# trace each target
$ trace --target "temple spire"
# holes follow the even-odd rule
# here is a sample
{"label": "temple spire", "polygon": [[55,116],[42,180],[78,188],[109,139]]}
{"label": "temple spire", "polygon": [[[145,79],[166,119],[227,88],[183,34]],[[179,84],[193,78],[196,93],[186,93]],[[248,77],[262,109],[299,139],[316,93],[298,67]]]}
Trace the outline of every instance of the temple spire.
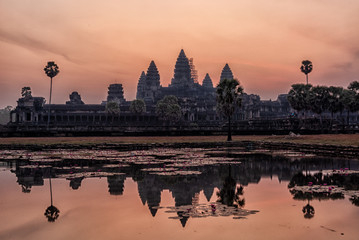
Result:
{"label": "temple spire", "polygon": [[213,84],[211,79],[208,73],[207,73],[204,79],[203,78],[202,86],[206,88],[213,88]]}
{"label": "temple spire", "polygon": [[157,68],[156,65],[153,60],[152,60],[148,68],[146,76],[146,84],[151,86],[152,87],[159,87],[160,85],[160,76]]}
{"label": "temple spire", "polygon": [[171,82],[171,87],[182,87],[189,86],[193,85],[194,82],[191,76],[191,70],[189,61],[185,54],[184,50],[182,48],[176,62],[174,72],[174,76]]}
{"label": "temple spire", "polygon": [[155,101],[155,99],[161,86],[160,85],[160,76],[158,70],[154,61],[152,60],[147,70],[144,87],[144,94],[143,99],[146,101]]}
{"label": "temple spire", "polygon": [[144,95],[146,80],[146,75],[144,71],[142,71],[141,75],[138,81],[137,90],[136,99],[144,99]]}
{"label": "temple spire", "polygon": [[221,82],[224,79],[233,79],[234,77],[232,72],[227,62],[223,69],[221,73],[220,80]]}

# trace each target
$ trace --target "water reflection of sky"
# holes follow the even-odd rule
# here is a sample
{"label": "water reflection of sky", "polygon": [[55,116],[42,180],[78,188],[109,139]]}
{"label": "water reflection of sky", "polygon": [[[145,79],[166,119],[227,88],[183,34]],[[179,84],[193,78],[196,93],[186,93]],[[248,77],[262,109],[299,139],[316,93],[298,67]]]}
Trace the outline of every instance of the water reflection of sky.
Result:
{"label": "water reflection of sky", "polygon": [[[302,207],[307,204],[307,200],[294,200],[288,188],[289,181],[298,171],[310,174],[318,171],[349,167],[353,170],[359,170],[357,161],[309,157],[289,158],[284,156],[274,157],[270,155],[242,153],[236,150],[222,152],[218,151],[209,151],[204,154],[203,150],[190,154],[202,157],[202,166],[198,161],[176,155],[184,163],[180,167],[185,174],[162,174],[175,157],[169,157],[170,161],[166,161],[167,152],[160,152],[158,159],[153,152],[149,159],[145,153],[141,155],[144,160],[144,164],[133,164],[134,154],[118,158],[114,152],[109,153],[112,159],[93,160],[87,153],[86,158],[75,158],[74,152],[67,158],[60,161],[37,161],[43,153],[33,153],[26,160],[4,160],[0,166],[0,239],[162,239],[206,239],[239,239],[286,239],[299,239],[305,237],[320,239],[355,239],[359,232],[359,207],[353,205],[347,197],[337,200],[311,200],[309,204],[315,208],[315,217],[308,219],[303,217]],[[219,214],[220,204],[216,193],[224,188],[224,181],[229,178],[234,179],[236,186],[243,186],[243,195],[238,196],[245,199],[245,205]],[[50,205],[50,175],[53,189],[53,203],[60,211],[59,218],[53,223],[49,223],[44,216],[45,209]],[[238,210],[258,210],[238,220],[233,212]],[[144,168],[162,168],[159,174],[149,171],[143,171]],[[21,184],[26,185],[30,191],[24,194]],[[184,217],[178,213],[184,211],[189,217]],[[15,154],[4,154],[2,159],[6,158]],[[18,155],[29,156],[27,153],[22,152]],[[235,161],[232,166],[227,161]],[[228,187],[230,192],[236,188]],[[108,165],[117,164],[116,168]],[[210,212],[201,214],[206,209]],[[212,212],[214,205],[216,211]]]}

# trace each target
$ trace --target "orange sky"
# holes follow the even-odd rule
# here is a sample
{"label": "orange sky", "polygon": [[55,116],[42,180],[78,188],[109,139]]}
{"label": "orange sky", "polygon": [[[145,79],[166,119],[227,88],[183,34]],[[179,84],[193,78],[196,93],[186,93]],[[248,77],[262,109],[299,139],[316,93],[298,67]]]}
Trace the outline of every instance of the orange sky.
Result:
{"label": "orange sky", "polygon": [[347,87],[350,82],[359,79],[359,1],[355,0],[255,0],[183,0],[179,1],[163,0],[133,0],[129,1],[115,0],[100,1],[96,0],[35,0],[31,1],[9,0],[0,0],[0,108],[10,105],[15,106],[23,86],[30,86],[34,96],[49,96],[49,80],[42,70],[48,61],[54,61],[59,65],[60,73],[54,78],[53,93],[53,103],[65,103],[72,91],[78,91],[85,103],[99,103],[106,98],[108,85],[115,82],[123,84],[126,100],[134,100],[138,78],[143,70],[147,70],[150,61],[154,60],[160,72],[162,86],[167,86],[172,78],[176,59],[182,47],[188,56],[193,58],[201,83],[207,71],[216,85],[223,67],[228,62],[234,74],[240,81],[247,93],[259,94],[262,99],[275,99],[278,94],[288,92],[292,83],[305,82],[305,76],[299,69],[301,61],[307,59],[312,60],[314,68],[308,79],[312,84],[335,85]]}

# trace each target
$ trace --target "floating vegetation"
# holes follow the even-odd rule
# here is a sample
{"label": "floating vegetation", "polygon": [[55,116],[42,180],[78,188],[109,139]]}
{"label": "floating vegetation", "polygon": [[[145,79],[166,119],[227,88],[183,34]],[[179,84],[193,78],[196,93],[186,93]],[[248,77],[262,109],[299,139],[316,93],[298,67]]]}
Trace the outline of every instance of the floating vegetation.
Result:
{"label": "floating vegetation", "polygon": [[104,168],[117,168],[126,167],[130,167],[130,165],[128,164],[124,164],[121,163],[117,164],[106,164],[101,167]]}
{"label": "floating vegetation", "polygon": [[294,199],[303,200],[319,199],[320,200],[333,199],[331,200],[340,199],[344,199],[345,195],[349,197],[351,202],[358,207],[359,185],[359,171],[354,170],[350,170],[347,168],[343,169],[336,170],[317,172],[319,173],[305,175],[302,173],[298,173],[293,176],[288,186],[289,190],[293,196]]}
{"label": "floating vegetation", "polygon": [[150,172],[150,174],[165,176],[169,176],[182,175],[182,176],[189,175],[198,175],[203,174],[199,171],[188,171],[180,170],[176,170],[174,171],[170,171],[154,172]]}
{"label": "floating vegetation", "polygon": [[279,151],[281,150],[277,150],[270,153],[275,156],[282,156],[288,158],[292,160],[294,160],[302,158],[307,158],[314,157],[317,155],[311,154],[300,152],[293,151],[287,150]]}
{"label": "floating vegetation", "polygon": [[61,174],[57,175],[58,178],[64,178],[68,179],[79,178],[95,178],[112,176],[123,175],[126,173],[118,173],[100,172],[77,172],[79,173],[75,173]]}
{"label": "floating vegetation", "polygon": [[46,168],[50,168],[53,166],[49,165],[23,165],[18,167],[21,169],[33,169]]}
{"label": "floating vegetation", "polygon": [[249,210],[232,206],[228,206],[217,202],[211,202],[213,203],[205,204],[187,205],[181,206],[167,207],[166,213],[175,213],[179,216],[172,216],[168,219],[180,219],[192,217],[193,218],[211,217],[226,216],[226,217],[231,216],[235,219],[246,219],[247,216],[255,214],[259,212],[258,210]]}
{"label": "floating vegetation", "polygon": [[150,168],[140,169],[143,171],[154,172],[173,171],[177,170],[177,168],[167,167],[163,168]]}

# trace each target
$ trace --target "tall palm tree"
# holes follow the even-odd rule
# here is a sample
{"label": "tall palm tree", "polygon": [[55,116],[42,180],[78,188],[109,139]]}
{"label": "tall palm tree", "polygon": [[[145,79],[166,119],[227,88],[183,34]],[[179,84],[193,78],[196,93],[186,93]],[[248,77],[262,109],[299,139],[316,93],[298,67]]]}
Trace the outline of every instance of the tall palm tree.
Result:
{"label": "tall palm tree", "polygon": [[227,141],[232,141],[231,130],[231,118],[237,107],[241,107],[242,99],[241,95],[243,94],[243,89],[237,79],[223,79],[217,86],[216,92],[217,94],[217,111],[221,112],[224,116],[228,118],[228,132]]}
{"label": "tall palm tree", "polygon": [[306,84],[308,84],[308,74],[312,71],[313,67],[312,62],[308,60],[303,60],[302,62],[302,66],[300,68],[302,72],[306,75]]}
{"label": "tall palm tree", "polygon": [[44,69],[45,72],[48,77],[50,77],[51,80],[50,85],[50,93],[49,102],[48,117],[48,121],[47,125],[49,126],[50,120],[50,108],[51,104],[52,90],[52,81],[53,77],[54,77],[59,73],[59,69],[56,63],[52,61],[51,61],[49,62],[48,62]]}

